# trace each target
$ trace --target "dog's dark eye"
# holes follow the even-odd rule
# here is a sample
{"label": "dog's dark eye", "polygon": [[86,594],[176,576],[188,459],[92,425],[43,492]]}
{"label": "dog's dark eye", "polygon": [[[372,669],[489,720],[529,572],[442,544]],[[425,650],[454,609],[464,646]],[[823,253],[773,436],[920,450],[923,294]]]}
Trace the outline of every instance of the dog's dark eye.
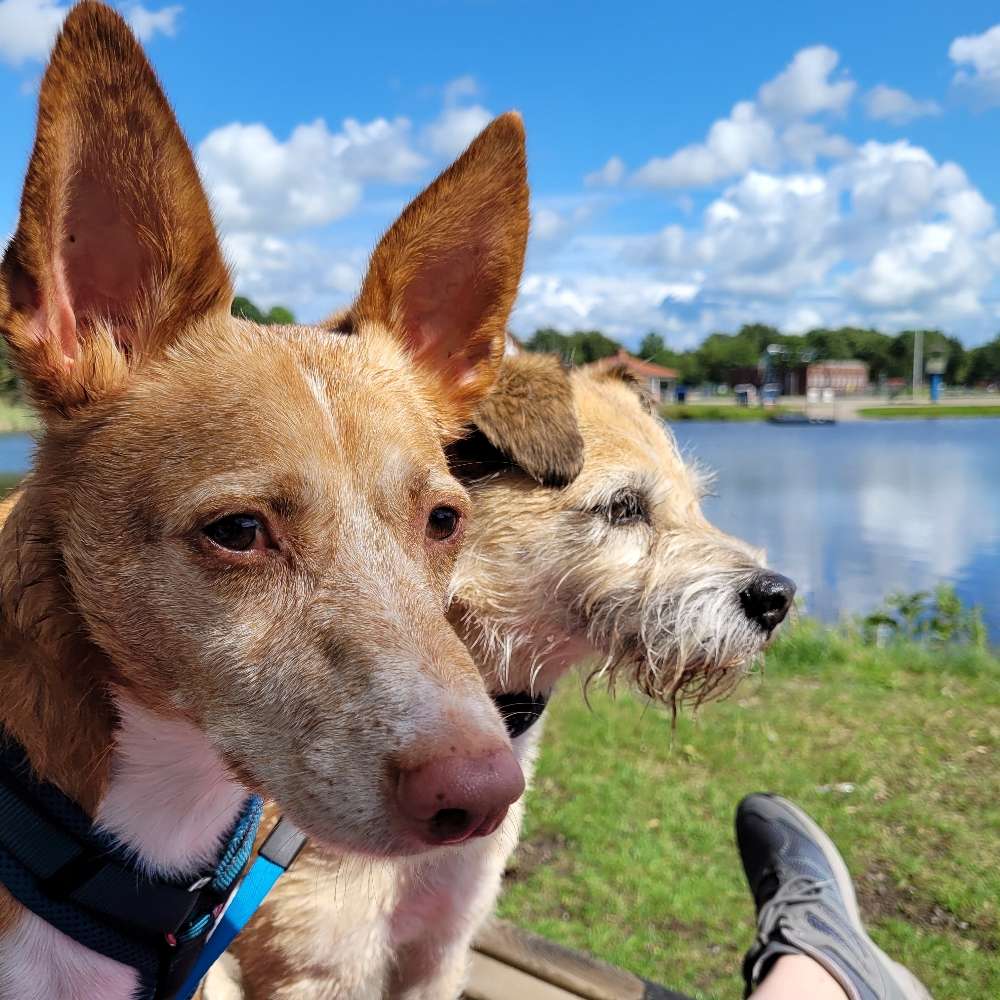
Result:
{"label": "dog's dark eye", "polygon": [[642,499],[638,493],[630,489],[623,489],[614,494],[602,512],[611,524],[617,526],[623,526],[646,520],[647,516]]}
{"label": "dog's dark eye", "polygon": [[438,506],[433,509],[428,518],[426,533],[428,538],[438,541],[447,539],[454,535],[458,528],[461,518],[459,511],[447,506]]}
{"label": "dog's dark eye", "polygon": [[229,550],[242,552],[266,545],[267,533],[259,518],[248,514],[226,515],[206,526],[202,531],[210,540],[221,547]]}

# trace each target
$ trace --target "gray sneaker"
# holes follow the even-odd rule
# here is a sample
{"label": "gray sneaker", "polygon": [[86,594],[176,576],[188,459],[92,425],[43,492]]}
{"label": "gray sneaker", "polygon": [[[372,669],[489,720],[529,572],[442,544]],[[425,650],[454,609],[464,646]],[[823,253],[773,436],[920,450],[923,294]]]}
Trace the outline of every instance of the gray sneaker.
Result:
{"label": "gray sneaker", "polygon": [[736,809],[736,834],[743,865],[758,912],[758,934],[745,959],[743,969],[747,997],[757,987],[780,956],[796,954],[811,957],[831,975],[852,1000],[932,1000],[928,991],[909,971],[885,955],[869,937],[863,925],[848,868],[831,840],[803,810],[779,796],[758,793],[745,798]]}

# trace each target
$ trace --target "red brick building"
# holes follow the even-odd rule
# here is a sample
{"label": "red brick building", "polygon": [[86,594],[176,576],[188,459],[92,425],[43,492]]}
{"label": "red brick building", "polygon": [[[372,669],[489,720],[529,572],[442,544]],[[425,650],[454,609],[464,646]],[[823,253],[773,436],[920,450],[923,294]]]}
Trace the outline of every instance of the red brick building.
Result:
{"label": "red brick building", "polygon": [[828,360],[809,364],[806,373],[806,390],[832,389],[839,394],[855,394],[865,392],[869,386],[869,372],[867,363],[859,360]]}

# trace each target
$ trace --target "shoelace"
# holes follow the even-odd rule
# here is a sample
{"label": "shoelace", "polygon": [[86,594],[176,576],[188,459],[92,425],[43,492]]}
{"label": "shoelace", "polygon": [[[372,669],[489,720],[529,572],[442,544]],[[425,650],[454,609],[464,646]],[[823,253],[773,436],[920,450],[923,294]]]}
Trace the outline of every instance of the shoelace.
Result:
{"label": "shoelace", "polygon": [[[755,948],[761,952],[785,929],[795,927],[788,911],[794,908],[816,906],[822,910],[828,928],[826,952],[841,971],[853,981],[865,981],[872,992],[879,996],[886,995],[886,982],[882,969],[865,959],[865,949],[852,948],[852,943],[858,941],[858,935],[850,925],[842,908],[832,904],[830,898],[824,899],[824,891],[832,887],[839,900],[839,891],[833,879],[819,880],[807,875],[798,875],[779,887],[774,896],[762,906],[758,918],[758,930]],[[841,983],[850,996],[856,995],[854,986],[849,987]],[[787,935],[781,937],[787,942]]]}
{"label": "shoelace", "polygon": [[774,896],[763,905],[758,916],[757,945],[763,949],[773,938],[774,932],[787,923],[787,910],[791,907],[815,903],[827,887],[834,884],[832,880],[819,880],[807,875],[799,875],[780,885]]}

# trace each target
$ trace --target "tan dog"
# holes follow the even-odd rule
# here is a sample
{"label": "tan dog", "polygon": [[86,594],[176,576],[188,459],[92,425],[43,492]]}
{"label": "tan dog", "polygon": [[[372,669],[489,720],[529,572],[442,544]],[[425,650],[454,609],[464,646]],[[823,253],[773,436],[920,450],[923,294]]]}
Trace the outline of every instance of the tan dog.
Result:
{"label": "tan dog", "polygon": [[[731,688],[761,651],[786,612],[794,590],[789,580],[763,570],[760,553],[711,527],[700,512],[701,476],[683,461],[671,435],[652,417],[635,391],[615,375],[564,374],[552,358],[529,356],[506,360],[496,389],[477,415],[478,430],[453,449],[453,469],[469,483],[475,514],[468,545],[457,561],[451,618],[471,650],[490,689],[505,706],[513,734],[526,725],[573,663],[588,663],[609,685],[620,679],[670,707],[685,699],[700,701]],[[379,863],[346,854],[309,848],[234,947],[247,1000],[315,1000],[319,998],[453,1000],[462,992],[470,940],[493,908],[506,859],[516,844],[521,818],[518,804],[494,836],[402,862]],[[526,774],[531,772],[541,732],[538,724],[514,738],[515,751]],[[208,1000],[234,996],[218,973]]]}
{"label": "tan dog", "polygon": [[[310,836],[339,850],[389,857],[492,831],[524,787],[503,722],[443,611],[469,497],[449,471],[443,449],[494,381],[521,269],[528,223],[523,129],[516,114],[497,119],[456,163],[411,205],[383,238],[343,329],[264,328],[230,317],[231,284],[190,152],[143,52],[120,17],[104,5],[84,2],[68,15],[41,86],[38,126],[17,229],[0,268],[0,331],[44,422],[34,466],[0,534],[0,723],[25,749],[35,772],[73,798],[149,872],[189,882],[210,868],[249,788],[276,800]],[[0,889],[0,996],[5,1000],[123,1000],[134,995],[136,972],[64,936]]]}

